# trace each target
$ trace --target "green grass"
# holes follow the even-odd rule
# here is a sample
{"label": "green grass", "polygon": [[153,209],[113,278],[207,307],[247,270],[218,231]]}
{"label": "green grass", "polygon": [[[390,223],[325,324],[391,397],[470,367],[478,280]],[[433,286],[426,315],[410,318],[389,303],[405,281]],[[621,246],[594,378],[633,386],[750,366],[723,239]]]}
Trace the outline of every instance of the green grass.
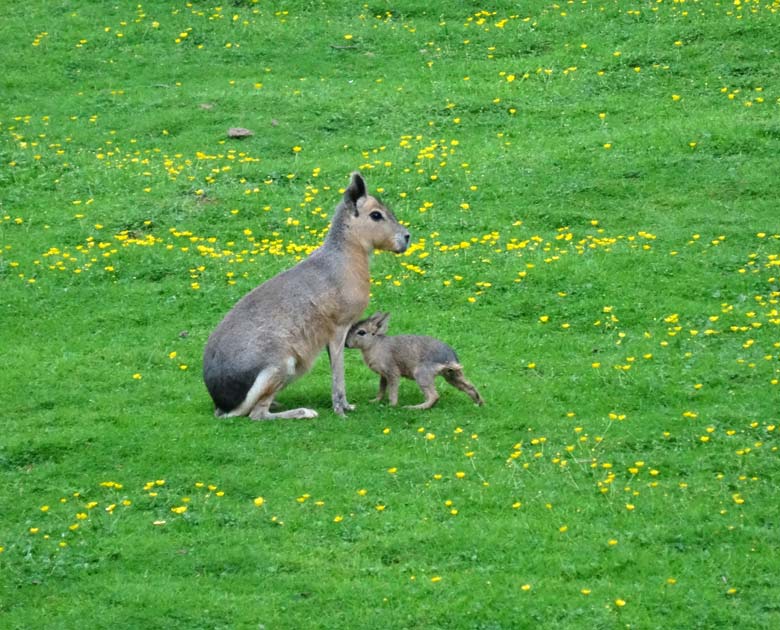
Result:
{"label": "green grass", "polygon": [[[776,188],[780,130],[780,6],[775,2],[615,2],[465,4],[453,2],[330,6],[336,3],[95,3],[35,2],[3,11],[0,92],[0,406],[5,412],[0,454],[0,626],[11,628],[131,627],[660,628],[777,628],[778,404],[780,397],[780,227]],[[442,382],[438,406],[427,413],[370,405],[379,381],[354,352],[347,353],[347,393],[357,409],[344,420],[331,413],[327,360],[278,396],[282,405],[316,407],[316,421],[216,421],[201,378],[201,353],[208,335],[237,298],[318,246],[350,172],[358,168],[414,235],[410,253],[374,257],[372,309],[392,312],[391,332],[435,335],[453,345],[488,404],[481,409]],[[404,382],[399,402],[413,405],[423,398],[413,383]],[[242,142],[226,138],[233,125],[255,131]]]}

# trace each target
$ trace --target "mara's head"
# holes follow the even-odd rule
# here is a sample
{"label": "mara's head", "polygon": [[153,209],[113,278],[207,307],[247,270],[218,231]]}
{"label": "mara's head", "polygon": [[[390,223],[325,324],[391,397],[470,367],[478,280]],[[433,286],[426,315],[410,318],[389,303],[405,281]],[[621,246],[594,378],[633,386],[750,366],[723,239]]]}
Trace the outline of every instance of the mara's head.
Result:
{"label": "mara's head", "polygon": [[368,318],[357,322],[350,329],[346,338],[346,348],[352,348],[365,349],[369,347],[376,341],[377,337],[383,336],[387,333],[390,313],[377,312]]}
{"label": "mara's head", "polygon": [[354,172],[338,212],[340,224],[339,229],[341,236],[353,242],[359,243],[366,251],[381,250],[403,253],[407,249],[410,239],[409,231],[399,222],[393,213],[378,199],[368,193],[365,181],[360,173]]}

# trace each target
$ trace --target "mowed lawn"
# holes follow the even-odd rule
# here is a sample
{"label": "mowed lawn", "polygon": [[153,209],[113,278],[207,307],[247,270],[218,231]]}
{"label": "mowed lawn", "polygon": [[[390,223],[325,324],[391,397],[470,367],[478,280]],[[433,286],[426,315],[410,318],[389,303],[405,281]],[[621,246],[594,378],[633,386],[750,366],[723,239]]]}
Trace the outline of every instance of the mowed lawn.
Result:
{"label": "mowed lawn", "polygon": [[[187,2],[78,3],[59,1],[5,7],[0,25],[0,409],[0,627],[7,628],[125,627],[130,628],[777,628],[780,624],[778,577],[780,370],[780,208],[777,191],[780,140],[780,3],[769,0],[464,3]],[[277,397],[283,407],[315,407],[320,417],[305,421],[217,420],[200,374],[207,336],[241,295],[318,248],[355,169],[410,230],[413,242],[405,255],[374,255],[370,310],[391,312],[390,333],[434,335],[452,345],[487,404],[482,408],[441,380],[439,402],[431,411],[404,410],[424,398],[413,382],[402,383],[399,407],[371,403],[380,379],[347,350],[347,393],[357,409],[343,418],[331,413],[328,358]]]}

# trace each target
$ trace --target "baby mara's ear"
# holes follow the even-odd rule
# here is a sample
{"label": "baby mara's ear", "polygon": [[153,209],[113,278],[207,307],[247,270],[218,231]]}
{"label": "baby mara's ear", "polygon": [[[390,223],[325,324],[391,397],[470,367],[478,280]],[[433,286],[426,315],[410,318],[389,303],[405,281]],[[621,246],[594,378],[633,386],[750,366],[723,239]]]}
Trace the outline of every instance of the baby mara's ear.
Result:
{"label": "baby mara's ear", "polygon": [[376,329],[376,334],[383,335],[387,333],[389,324],[390,314],[386,312],[379,312],[373,316]]}

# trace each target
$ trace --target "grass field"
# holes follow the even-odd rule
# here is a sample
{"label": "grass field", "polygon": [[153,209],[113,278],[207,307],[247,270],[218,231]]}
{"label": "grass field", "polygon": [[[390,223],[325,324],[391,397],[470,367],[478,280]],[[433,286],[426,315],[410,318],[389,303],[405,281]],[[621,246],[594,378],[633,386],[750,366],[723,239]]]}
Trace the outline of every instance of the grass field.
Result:
{"label": "grass field", "polygon": [[[777,188],[780,147],[780,1],[698,0],[457,3],[193,2],[96,3],[54,1],[4,7],[0,31],[0,325],[2,436],[0,443],[0,623],[3,628],[780,628],[778,591],[780,367],[780,207]],[[371,309],[392,312],[391,332],[434,335],[452,344],[487,403],[482,409],[442,382],[440,403],[428,413],[369,404],[379,382],[355,351],[347,351],[347,392],[357,409],[343,419],[331,413],[327,359],[278,397],[282,406],[313,406],[321,415],[316,421],[217,421],[201,378],[202,350],[209,333],[241,295],[318,247],[352,170],[358,170],[413,233],[407,254],[374,256]],[[414,383],[404,382],[399,402],[413,405],[423,398]],[[229,139],[230,127],[247,127],[254,136]]]}

